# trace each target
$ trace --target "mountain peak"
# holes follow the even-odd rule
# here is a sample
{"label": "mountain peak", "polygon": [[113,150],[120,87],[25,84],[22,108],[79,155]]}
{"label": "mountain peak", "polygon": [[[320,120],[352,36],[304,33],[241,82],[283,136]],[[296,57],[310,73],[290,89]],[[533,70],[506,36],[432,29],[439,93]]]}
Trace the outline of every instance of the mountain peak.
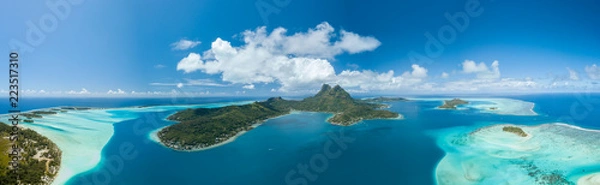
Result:
{"label": "mountain peak", "polygon": [[323,84],[321,90],[314,96],[320,96],[328,93],[328,91],[330,91],[332,89],[330,85],[326,84]]}
{"label": "mountain peak", "polygon": [[346,92],[343,88],[338,85],[336,85],[332,88],[331,86],[327,84],[323,84],[322,88],[321,89],[314,97],[327,97],[325,96],[340,98],[347,99],[351,99],[351,98],[350,94]]}
{"label": "mountain peak", "polygon": [[346,91],[338,85],[335,85],[332,90],[335,92],[336,91]]}

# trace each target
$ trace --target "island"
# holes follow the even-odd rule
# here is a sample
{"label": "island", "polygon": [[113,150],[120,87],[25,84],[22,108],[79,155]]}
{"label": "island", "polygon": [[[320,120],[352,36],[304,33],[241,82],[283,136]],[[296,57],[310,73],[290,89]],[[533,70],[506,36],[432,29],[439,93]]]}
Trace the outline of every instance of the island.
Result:
{"label": "island", "polygon": [[501,129],[506,132],[510,132],[518,135],[519,136],[523,137],[527,137],[527,133],[522,130],[521,128],[514,126],[506,126]]}
{"label": "island", "polygon": [[351,125],[365,119],[401,118],[400,114],[380,109],[387,106],[380,104],[375,104],[353,99],[345,90],[338,85],[332,88],[330,85],[324,84],[319,92],[315,95],[304,99],[300,101],[294,100],[286,100],[280,97],[273,97],[261,102],[256,102],[244,105],[235,105],[217,108],[206,108],[188,109],[175,113],[166,119],[179,122],[159,130],[156,135],[162,144],[173,149],[186,151],[193,150],[197,150],[218,144],[250,129],[268,119],[288,114],[292,111],[325,112],[334,114],[327,121],[333,124],[344,126]]}
{"label": "island", "polygon": [[57,112],[51,111],[31,111],[33,112],[25,113],[21,113],[20,116],[23,116],[27,118],[27,119],[38,118],[43,118],[42,114],[43,115],[50,115],[57,114]]}
{"label": "island", "polygon": [[380,96],[378,97],[368,98],[362,99],[362,101],[367,102],[386,102],[403,101],[409,101],[408,99],[400,97],[386,97]]}
{"label": "island", "polygon": [[451,100],[444,100],[444,104],[438,107],[438,108],[445,109],[454,109],[458,108],[456,107],[457,105],[468,104],[468,102],[457,98],[455,98]]}
{"label": "island", "polygon": [[499,184],[554,185],[597,185],[600,180],[600,172],[597,164],[600,157],[600,131],[588,129],[562,123],[547,123],[538,125],[525,125],[503,124],[490,125],[481,127],[477,126],[469,127],[455,127],[435,134],[438,146],[447,153],[438,163],[436,170],[436,180],[438,185],[478,185]]}
{"label": "island", "polygon": [[[61,151],[57,146],[57,145],[47,138],[30,129],[20,128],[18,139],[14,143],[10,140],[11,126],[0,122],[0,151],[3,151],[0,157],[0,184],[51,184],[56,176],[59,170],[61,162]],[[6,154],[13,151],[13,143],[21,149],[19,153],[22,157],[22,159],[18,165],[19,168],[14,171],[9,165],[9,161],[13,160]]]}
{"label": "island", "polygon": [[90,110],[93,108],[87,107],[62,107],[59,109],[68,110]]}

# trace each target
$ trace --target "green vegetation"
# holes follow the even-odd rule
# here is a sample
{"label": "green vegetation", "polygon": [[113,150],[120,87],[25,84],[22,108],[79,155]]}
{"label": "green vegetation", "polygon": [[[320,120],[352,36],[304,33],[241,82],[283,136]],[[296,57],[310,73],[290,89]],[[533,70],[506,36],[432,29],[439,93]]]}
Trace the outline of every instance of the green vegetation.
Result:
{"label": "green vegetation", "polygon": [[343,89],[339,86],[332,87],[325,84],[319,92],[314,96],[306,98],[301,101],[285,100],[280,97],[274,97],[262,102],[256,102],[248,105],[230,106],[218,108],[207,108],[189,109],[175,113],[168,118],[170,120],[179,121],[180,123],[172,125],[161,130],[158,135],[162,143],[169,147],[180,150],[192,150],[207,147],[224,141],[234,136],[240,132],[252,129],[252,125],[259,123],[269,118],[275,117],[288,114],[293,110],[316,112],[326,112],[336,114],[328,120],[331,123],[341,125],[350,125],[365,119],[390,118],[394,118],[399,117],[399,114],[385,110],[378,110],[383,106],[379,104],[374,104],[361,101],[355,100]]}
{"label": "green vegetation", "polygon": [[20,116],[23,116],[30,120],[30,119],[35,118],[43,118],[42,114],[43,115],[48,115],[57,114],[57,112],[53,111],[31,111],[33,112],[25,113],[21,113]]}
{"label": "green vegetation", "polygon": [[40,115],[49,114],[57,114],[57,112],[51,111],[34,111],[31,113]]}
{"label": "green vegetation", "polygon": [[61,109],[68,110],[89,110],[93,108],[85,107],[61,107]]}
{"label": "green vegetation", "polygon": [[361,101],[368,102],[386,102],[403,101],[409,101],[408,99],[400,97],[387,97],[379,96],[381,97],[377,97],[364,99]]}
{"label": "green vegetation", "polygon": [[457,98],[454,98],[454,99],[447,101],[449,100],[445,100],[443,105],[442,105],[437,108],[448,109],[456,109],[456,107],[457,105],[468,104],[468,102]]}
{"label": "green vegetation", "polygon": [[528,134],[521,129],[521,128],[513,126],[504,126],[502,130],[506,132],[509,132],[514,133],[522,137],[526,137],[527,135]]}
{"label": "green vegetation", "polygon": [[171,148],[187,150],[206,147],[224,141],[242,131],[246,131],[251,129],[252,125],[269,118],[287,114],[288,112],[275,109],[266,102],[254,102],[256,103],[238,106],[231,106],[220,108],[207,108],[189,109],[176,113],[167,119],[180,121],[180,123],[170,126],[160,131],[158,135],[165,144]]}
{"label": "green vegetation", "polygon": [[26,129],[22,129],[19,131],[18,140],[14,143],[21,149],[19,152],[22,158],[19,162],[18,168],[15,172],[11,167],[8,166],[10,159],[7,154],[11,152],[13,144],[9,139],[9,135],[12,127],[0,122],[0,150],[2,154],[0,156],[0,184],[51,184],[60,166],[61,158],[61,152],[55,144],[47,138],[31,130]]}
{"label": "green vegetation", "polygon": [[24,120],[23,121],[23,122],[30,123],[34,123],[34,120],[30,119],[26,119]]}
{"label": "green vegetation", "polygon": [[38,118],[42,118],[43,116],[38,114],[30,113],[21,113],[20,116],[23,116],[27,118],[27,119]]}

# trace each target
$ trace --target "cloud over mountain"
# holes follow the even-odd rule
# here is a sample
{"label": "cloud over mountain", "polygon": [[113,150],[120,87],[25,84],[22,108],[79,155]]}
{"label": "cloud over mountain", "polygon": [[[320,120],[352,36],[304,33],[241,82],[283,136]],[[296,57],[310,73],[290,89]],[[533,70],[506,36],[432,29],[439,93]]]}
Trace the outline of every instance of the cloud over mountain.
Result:
{"label": "cloud over mountain", "polygon": [[218,38],[211,44],[211,48],[202,54],[192,53],[178,62],[177,69],[186,73],[198,71],[208,74],[221,74],[221,81],[242,84],[246,84],[263,83],[277,83],[281,85],[281,90],[285,91],[318,87],[323,83],[338,83],[347,87],[359,87],[365,89],[370,89],[376,86],[383,86],[376,89],[387,89],[417,82],[427,76],[427,69],[417,65],[412,65],[412,71],[406,72],[400,76],[394,76],[394,71],[389,71],[385,73],[379,73],[368,70],[364,71],[346,70],[337,75],[330,62],[335,56],[345,53],[352,54],[375,50],[381,44],[376,38],[342,30],[337,34],[332,26],[325,22],[305,31],[288,35],[286,29],[279,27],[268,33],[265,26],[252,30],[247,30],[242,33],[244,45],[238,46],[232,46],[231,42]]}

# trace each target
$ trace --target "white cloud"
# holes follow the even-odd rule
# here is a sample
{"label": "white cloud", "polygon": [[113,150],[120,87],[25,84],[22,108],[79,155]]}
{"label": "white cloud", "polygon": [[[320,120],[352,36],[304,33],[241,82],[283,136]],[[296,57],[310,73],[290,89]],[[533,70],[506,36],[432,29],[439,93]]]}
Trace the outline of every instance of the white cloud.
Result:
{"label": "white cloud", "polygon": [[463,71],[463,72],[468,73],[475,73],[484,72],[488,72],[489,70],[486,64],[482,62],[478,64],[471,60],[466,60],[462,63]]}
{"label": "white cloud", "polygon": [[179,83],[176,85],[178,88],[182,88],[184,86],[183,83]]}
{"label": "white cloud", "polygon": [[587,66],[586,65],[585,70],[589,78],[593,80],[597,80],[600,79],[600,68],[598,68],[596,64],[591,65],[593,66]]}
{"label": "white cloud", "polygon": [[463,72],[469,74],[474,73],[472,74],[476,74],[477,78],[482,79],[496,79],[500,78],[499,63],[497,60],[495,61],[490,65],[491,69],[483,62],[477,63],[471,60],[465,60],[462,64]]}
{"label": "white cloud", "polygon": [[167,66],[165,66],[161,64],[157,64],[159,65],[155,65],[154,68],[159,69],[166,67]]}
{"label": "white cloud", "polygon": [[[28,95],[46,95],[50,93],[44,90],[39,90],[39,91],[37,90],[27,89],[25,90],[20,90],[21,93]],[[4,92],[8,93],[8,91],[2,90],[0,90],[0,93],[4,93]]]}
{"label": "white cloud", "polygon": [[412,67],[413,71],[409,73],[410,72],[405,72],[403,75],[403,77],[410,78],[420,78],[418,79],[426,78],[427,76],[427,72],[428,70],[423,67],[418,66],[420,65],[414,64],[410,67]]}
{"label": "white cloud", "polygon": [[84,88],[83,87],[81,91],[76,91],[72,90],[67,92],[67,94],[72,94],[81,95],[92,94],[86,89]]}
{"label": "white cloud", "polygon": [[200,55],[196,53],[190,53],[189,55],[180,61],[177,65],[177,70],[183,70],[184,72],[185,73],[189,73],[198,70],[203,69],[204,64],[202,60]]}
{"label": "white cloud", "polygon": [[567,67],[567,69],[569,72],[569,79],[574,80],[579,80],[579,76],[577,72]]}
{"label": "white cloud", "polygon": [[444,83],[439,90],[446,91],[460,92],[463,91],[508,91],[512,90],[516,91],[521,90],[528,90],[535,89],[540,87],[540,85],[531,79],[527,78],[525,79],[504,78],[500,79],[483,79],[461,80]]}
{"label": "white cloud", "polygon": [[183,79],[187,82],[184,83],[180,82],[181,83],[160,83],[156,82],[154,83],[150,83],[150,85],[157,86],[174,86],[180,88],[182,88],[178,86],[205,86],[218,87],[222,87],[229,86],[226,84],[222,84],[216,83],[213,81],[209,79]]}
{"label": "white cloud", "polygon": [[[305,32],[294,33],[293,35],[286,35],[287,29],[280,27],[275,29],[267,36],[266,26],[258,28],[254,31],[247,30],[243,33],[245,43],[250,46],[260,45],[273,53],[285,55],[294,55],[298,57],[320,58],[331,59],[335,56],[344,52],[347,52],[352,54],[367,51],[371,51],[375,49],[381,44],[376,38],[368,36],[361,36],[355,33],[343,30],[339,32],[340,37],[336,38],[335,30],[328,22],[324,22]],[[334,42],[330,42],[334,39],[338,39]]]}
{"label": "white cloud", "polygon": [[448,78],[449,76],[449,74],[445,72],[442,72],[441,76],[439,77],[444,78]]}
{"label": "white cloud", "polygon": [[115,90],[117,91],[110,90],[106,93],[108,94],[115,95],[122,95],[127,93],[120,89]]}
{"label": "white cloud", "polygon": [[358,53],[365,51],[371,51],[375,49],[382,44],[382,43],[373,37],[364,37],[354,33],[345,31],[346,30],[342,30],[341,33],[342,37],[340,41],[338,41],[334,44],[334,48],[338,48],[351,54]]}
{"label": "white cloud", "polygon": [[[265,27],[260,27],[253,31],[248,30],[242,33],[244,45],[237,47],[232,46],[230,42],[217,38],[211,45],[211,49],[201,54],[191,53],[177,64],[177,69],[187,73],[199,71],[209,74],[221,74],[221,81],[244,84],[265,83],[279,83],[282,91],[317,88],[323,83],[346,83],[358,87],[359,85],[350,82],[349,78],[366,78],[373,75],[384,77],[388,80],[393,80],[387,77],[390,73],[379,74],[371,71],[346,71],[337,76],[334,69],[328,60],[342,53],[357,53],[374,50],[381,43],[373,37],[366,37],[350,32],[342,30],[339,37],[335,36],[333,28],[326,21],[307,31],[288,35],[285,28],[277,28],[268,34]],[[413,71],[400,78],[420,79],[426,77],[427,70],[417,65],[413,65]],[[365,72],[367,74],[356,74]]]}
{"label": "white cloud", "polygon": [[375,90],[390,90],[404,88],[409,88],[420,83],[423,79],[427,77],[427,72],[428,70],[415,64],[411,66],[413,70],[404,72],[401,76],[395,76],[393,69],[385,73],[379,73],[369,70],[358,71],[354,70],[346,70],[337,75],[335,83],[345,87],[359,87],[362,91]]}
{"label": "white cloud", "polygon": [[200,41],[194,41],[183,39],[180,40],[176,42],[171,44],[172,49],[175,50],[185,50],[193,48],[201,43]]}
{"label": "white cloud", "polygon": [[249,85],[245,85],[241,88],[248,89],[254,89],[255,88],[254,84],[247,84]]}

